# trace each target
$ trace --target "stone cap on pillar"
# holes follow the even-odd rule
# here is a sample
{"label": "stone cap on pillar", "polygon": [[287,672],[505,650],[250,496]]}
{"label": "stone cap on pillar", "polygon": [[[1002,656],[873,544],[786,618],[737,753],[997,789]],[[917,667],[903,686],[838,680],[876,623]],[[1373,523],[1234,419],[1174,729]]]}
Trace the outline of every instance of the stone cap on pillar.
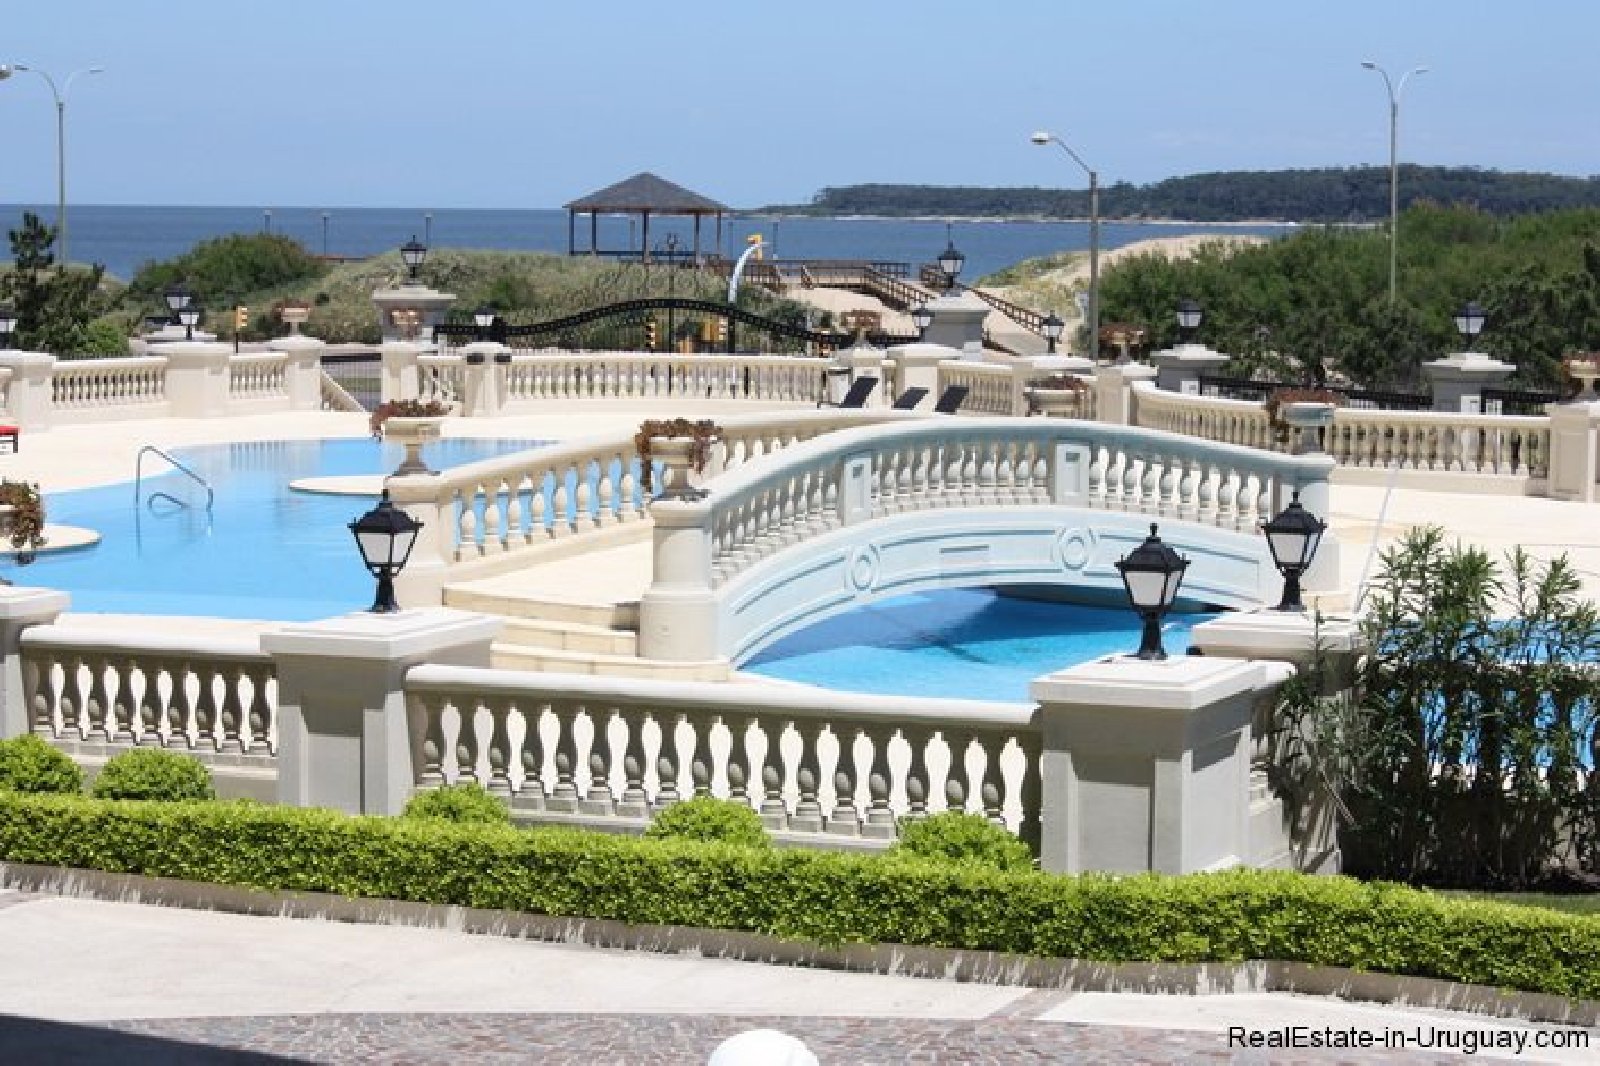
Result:
{"label": "stone cap on pillar", "polygon": [[1498,360],[1487,354],[1476,352],[1460,352],[1438,359],[1423,362],[1421,366],[1423,372],[1431,378],[1488,381],[1500,380],[1511,375],[1516,369],[1515,365]]}
{"label": "stone cap on pillar", "polygon": [[274,339],[266,343],[269,350],[291,353],[318,351],[327,348],[327,343],[317,338],[302,334],[295,334]]}
{"label": "stone cap on pillar", "polygon": [[492,641],[504,626],[503,618],[443,608],[403,610],[389,613],[358,612],[318,621],[287,626],[274,632],[261,634],[261,649],[269,654],[381,660],[413,659],[466,644]]}
{"label": "stone cap on pillar", "polygon": [[17,621],[37,619],[52,619],[67,610],[70,604],[70,594],[64,591],[48,588],[8,585],[2,585],[0,589],[0,621]]}
{"label": "stone cap on pillar", "polygon": [[1030,682],[1029,695],[1040,704],[1138,708],[1148,710],[1195,711],[1242,693],[1253,692],[1282,682],[1294,674],[1294,668],[1285,663],[1204,656],[1176,656],[1163,660],[1144,660],[1130,656],[1109,656],[1040,677]]}
{"label": "stone cap on pillar", "polygon": [[1308,611],[1281,611],[1266,609],[1246,612],[1232,612],[1195,626],[1191,631],[1191,644],[1209,656],[1296,661],[1309,659],[1319,649],[1334,654],[1347,654],[1358,649],[1361,642],[1358,624],[1351,616],[1329,615],[1318,618]]}
{"label": "stone cap on pillar", "polygon": [[961,358],[961,350],[945,345],[919,341],[909,344],[892,346],[888,350],[889,357],[902,365],[915,365],[919,366],[934,365],[943,361]]}

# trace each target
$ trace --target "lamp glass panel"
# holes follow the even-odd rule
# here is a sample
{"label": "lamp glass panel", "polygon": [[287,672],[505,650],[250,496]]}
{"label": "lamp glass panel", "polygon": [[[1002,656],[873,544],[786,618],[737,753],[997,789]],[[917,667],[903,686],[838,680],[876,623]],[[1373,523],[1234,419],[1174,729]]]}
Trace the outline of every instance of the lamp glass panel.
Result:
{"label": "lamp glass panel", "polygon": [[1154,608],[1165,604],[1165,591],[1168,575],[1160,571],[1125,569],[1122,574],[1130,596],[1136,608]]}

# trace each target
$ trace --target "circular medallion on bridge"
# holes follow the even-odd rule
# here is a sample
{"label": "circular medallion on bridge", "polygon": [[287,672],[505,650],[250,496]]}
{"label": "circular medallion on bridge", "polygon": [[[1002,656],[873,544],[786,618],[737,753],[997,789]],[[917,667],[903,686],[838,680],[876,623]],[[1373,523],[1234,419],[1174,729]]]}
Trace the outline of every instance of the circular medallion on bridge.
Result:
{"label": "circular medallion on bridge", "polygon": [[847,571],[848,580],[855,590],[861,592],[870,591],[877,582],[880,564],[878,549],[870,544],[856,549],[850,560]]}
{"label": "circular medallion on bridge", "polygon": [[1074,571],[1081,571],[1093,556],[1095,545],[1093,530],[1075,529],[1063,529],[1058,535],[1056,549],[1057,556],[1064,568]]}

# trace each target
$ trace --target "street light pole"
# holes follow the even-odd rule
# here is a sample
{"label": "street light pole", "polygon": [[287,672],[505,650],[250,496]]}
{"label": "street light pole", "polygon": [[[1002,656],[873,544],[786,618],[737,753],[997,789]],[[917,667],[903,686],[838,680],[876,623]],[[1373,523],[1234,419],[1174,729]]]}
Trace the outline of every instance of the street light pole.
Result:
{"label": "street light pole", "polygon": [[1379,72],[1384,81],[1390,104],[1390,127],[1389,150],[1390,174],[1390,224],[1389,298],[1391,305],[1396,300],[1397,290],[1398,191],[1397,137],[1399,114],[1399,103],[1407,81],[1414,75],[1428,72],[1429,67],[1421,66],[1414,68],[1401,77],[1398,85],[1392,82],[1387,71],[1373,61],[1362,61],[1362,68]]}
{"label": "street light pole", "polygon": [[58,202],[57,224],[60,241],[60,260],[63,267],[70,266],[66,204],[65,152],[65,117],[66,99],[74,79],[84,74],[98,74],[105,70],[100,66],[71,72],[59,90],[53,77],[47,72],[21,64],[17,64],[10,68],[0,67],[8,77],[11,70],[30,72],[37,74],[45,79],[53,95],[57,114],[57,156]]}
{"label": "street light pole", "polygon": [[1034,145],[1056,144],[1087,174],[1089,181],[1090,211],[1089,254],[1090,262],[1090,272],[1088,304],[1089,358],[1097,363],[1099,356],[1099,233],[1100,229],[1098,173],[1084,162],[1071,147],[1055,135],[1046,131],[1036,131],[1030,138]]}

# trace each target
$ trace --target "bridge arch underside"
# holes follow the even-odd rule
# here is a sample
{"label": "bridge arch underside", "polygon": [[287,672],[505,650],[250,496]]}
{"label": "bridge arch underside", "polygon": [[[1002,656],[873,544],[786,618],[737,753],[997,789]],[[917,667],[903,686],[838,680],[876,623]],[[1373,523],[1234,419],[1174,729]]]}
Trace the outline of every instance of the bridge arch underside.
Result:
{"label": "bridge arch underside", "polygon": [[[1096,602],[1114,594],[1121,600],[1123,586],[1115,564],[1149,534],[1151,516],[1057,506],[1034,508],[968,508],[903,514],[846,527],[788,547],[758,562],[716,590],[715,617],[719,652],[738,666],[778,639],[847,610],[889,598],[936,589],[1021,585],[1053,587],[1064,597]],[[1275,599],[1281,585],[1263,536],[1168,518],[1157,519],[1161,538],[1190,560],[1181,594],[1183,600],[1227,608],[1252,609]]]}

